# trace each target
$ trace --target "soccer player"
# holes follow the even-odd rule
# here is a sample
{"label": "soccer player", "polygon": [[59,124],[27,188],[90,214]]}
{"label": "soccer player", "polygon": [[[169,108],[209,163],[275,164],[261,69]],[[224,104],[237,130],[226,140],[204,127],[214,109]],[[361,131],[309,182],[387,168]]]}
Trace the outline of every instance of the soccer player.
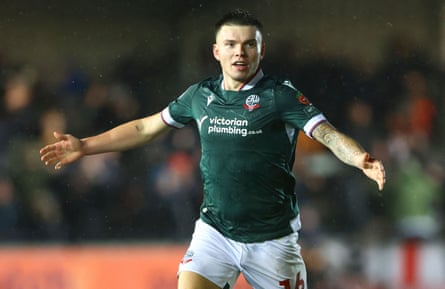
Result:
{"label": "soccer player", "polygon": [[203,180],[204,196],[190,245],[179,265],[178,289],[203,289],[232,288],[241,272],[254,289],[306,289],[306,271],[297,242],[300,222],[292,172],[297,136],[299,130],[325,145],[344,163],[358,168],[378,185],[378,189],[382,191],[385,181],[385,172],[381,161],[374,159],[354,140],[338,131],[314,105],[288,81],[265,75],[260,67],[260,63],[265,53],[262,24],[246,11],[236,10],[225,15],[216,25],[216,41],[213,45],[213,55],[220,64],[223,73],[218,77],[207,79],[191,86],[180,96],[159,113],[122,124],[101,134],[80,139],[68,134],[54,133],[57,142],[43,147],[40,152],[42,161],[47,165],[53,165],[58,169],[85,156],[107,152],[127,150],[147,143],[170,128],[180,128],[191,122],[196,122],[201,140],[202,154],[200,166]]}

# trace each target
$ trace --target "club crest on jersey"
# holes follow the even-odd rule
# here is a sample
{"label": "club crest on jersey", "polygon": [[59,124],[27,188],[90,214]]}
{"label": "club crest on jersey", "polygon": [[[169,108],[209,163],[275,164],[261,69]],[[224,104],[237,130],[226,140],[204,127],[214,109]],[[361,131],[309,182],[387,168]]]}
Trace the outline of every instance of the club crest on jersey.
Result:
{"label": "club crest on jersey", "polygon": [[259,101],[260,103],[260,97],[257,95],[251,95],[247,97],[246,100],[245,104],[242,106],[249,111],[252,111],[260,107]]}

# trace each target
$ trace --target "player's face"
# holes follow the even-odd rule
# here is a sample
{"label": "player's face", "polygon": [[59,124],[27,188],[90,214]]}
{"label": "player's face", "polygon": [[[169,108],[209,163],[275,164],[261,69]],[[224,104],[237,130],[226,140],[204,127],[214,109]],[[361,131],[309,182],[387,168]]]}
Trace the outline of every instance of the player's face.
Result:
{"label": "player's face", "polygon": [[264,46],[261,33],[253,26],[223,25],[216,36],[216,42],[213,46],[213,52],[214,56],[220,63],[224,79],[224,85],[226,90],[238,90],[243,84],[247,80],[257,71],[260,61],[264,54]]}

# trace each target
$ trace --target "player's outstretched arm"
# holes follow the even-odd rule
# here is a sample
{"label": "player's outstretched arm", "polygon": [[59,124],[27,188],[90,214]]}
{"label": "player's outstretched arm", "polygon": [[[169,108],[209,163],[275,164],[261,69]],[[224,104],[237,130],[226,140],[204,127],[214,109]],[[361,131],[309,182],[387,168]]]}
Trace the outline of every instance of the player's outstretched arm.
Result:
{"label": "player's outstretched arm", "polygon": [[386,180],[384,167],[382,162],[373,158],[352,138],[340,132],[330,124],[328,122],[324,122],[316,127],[313,132],[314,138],[329,148],[340,160],[349,165],[354,166],[362,170],[364,174],[377,183],[379,190],[383,189]]}
{"label": "player's outstretched arm", "polygon": [[160,113],[158,113],[147,117],[131,121],[118,126],[103,133],[95,136],[79,139],[71,135],[54,132],[54,136],[57,140],[55,143],[47,145],[40,150],[41,159],[47,166],[51,165],[55,165],[55,169],[59,169],[65,165],[76,161],[83,157],[83,156],[115,151],[121,151],[133,148],[139,146],[148,142],[169,128],[162,120]]}

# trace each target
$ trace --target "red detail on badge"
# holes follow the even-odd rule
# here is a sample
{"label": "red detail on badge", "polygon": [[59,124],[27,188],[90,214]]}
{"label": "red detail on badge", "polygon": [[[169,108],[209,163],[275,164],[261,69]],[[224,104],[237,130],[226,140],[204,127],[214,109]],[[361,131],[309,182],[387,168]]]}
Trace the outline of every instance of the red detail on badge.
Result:
{"label": "red detail on badge", "polygon": [[298,101],[303,104],[307,105],[310,104],[310,101],[302,94],[301,93],[298,97]]}
{"label": "red detail on badge", "polygon": [[249,111],[252,111],[259,108],[260,107],[260,103],[259,105],[258,103],[253,105],[243,104],[243,107]]}

